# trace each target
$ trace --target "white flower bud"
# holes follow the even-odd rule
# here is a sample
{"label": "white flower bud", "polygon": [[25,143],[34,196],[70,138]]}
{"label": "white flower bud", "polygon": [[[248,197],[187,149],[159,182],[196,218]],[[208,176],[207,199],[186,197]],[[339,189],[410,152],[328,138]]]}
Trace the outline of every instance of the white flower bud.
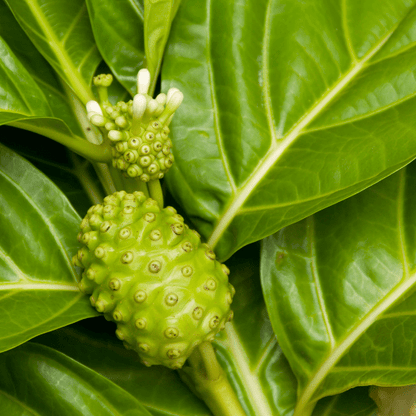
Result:
{"label": "white flower bud", "polygon": [[86,107],[88,113],[96,113],[100,115],[103,115],[101,108],[98,102],[94,100],[90,100],[92,101],[87,102]]}
{"label": "white flower bud", "polygon": [[167,97],[167,101],[169,101],[172,96],[175,92],[179,91],[179,89],[175,88],[171,88],[168,90]]}
{"label": "white flower bud", "polygon": [[173,112],[177,110],[181,104],[183,100],[184,97],[182,92],[178,90],[172,94],[168,100],[166,108],[169,112]]}
{"label": "white flower bud", "polygon": [[150,72],[146,69],[141,69],[138,73],[137,79],[138,87],[138,93],[141,94],[147,94],[150,84]]}
{"label": "white flower bud", "polygon": [[145,96],[141,94],[138,94],[134,96],[133,103],[133,120],[137,120],[141,119],[146,109],[147,105],[147,101]]}
{"label": "white flower bud", "polygon": [[106,122],[105,118],[101,115],[96,113],[94,113],[90,118],[91,123],[96,126],[98,127],[102,127],[105,126]]}
{"label": "white flower bud", "polygon": [[153,99],[149,101],[147,105],[147,112],[149,115],[153,115],[158,108],[159,107],[157,101]]}
{"label": "white flower bud", "polygon": [[110,130],[108,134],[108,138],[112,141],[118,141],[122,140],[123,136],[121,132],[117,130]]}
{"label": "white flower bud", "polygon": [[156,100],[159,104],[164,105],[166,104],[167,98],[166,94],[162,93],[161,93],[157,95]]}

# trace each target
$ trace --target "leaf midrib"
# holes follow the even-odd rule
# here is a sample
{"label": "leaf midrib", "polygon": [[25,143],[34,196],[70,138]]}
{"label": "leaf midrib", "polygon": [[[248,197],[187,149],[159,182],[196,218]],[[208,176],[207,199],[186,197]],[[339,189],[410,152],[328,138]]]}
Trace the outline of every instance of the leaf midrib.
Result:
{"label": "leaf midrib", "polygon": [[0,169],[0,174],[4,179],[12,184],[12,185],[32,207],[44,221],[47,226],[61,253],[63,258],[66,259],[66,264],[67,268],[72,276],[74,276],[74,269],[73,271],[71,260],[68,254],[63,245],[59,236],[56,232],[55,228],[49,218],[45,216],[43,212],[33,200],[29,196],[12,178],[2,171]]}
{"label": "leaf midrib", "polygon": [[328,90],[303,117],[281,140],[281,145],[276,149],[268,152],[243,186],[239,189],[234,198],[222,214],[207,243],[214,248],[222,236],[241,208],[258,184],[267,174],[284,153],[287,148],[292,145],[300,135],[304,133],[305,128],[315,119],[362,70],[367,62],[380,50],[397,28],[397,23],[392,30],[379,41],[363,58],[352,65],[350,69],[335,85],[332,89]]}
{"label": "leaf midrib", "polygon": [[[208,76],[209,80],[210,92],[213,110],[213,122],[215,134],[216,139],[218,148],[225,173],[227,177],[233,195],[237,193],[237,188],[232,175],[230,166],[227,158],[225,152],[224,145],[224,141],[221,134],[219,123],[219,113],[217,100],[214,88],[214,74],[212,62],[212,59],[207,59]],[[211,30],[207,30],[207,48],[210,53],[211,50]],[[207,11],[208,15],[208,20],[211,21],[211,15],[212,1],[210,0],[208,3],[208,7]]]}
{"label": "leaf midrib", "polygon": [[[33,326],[26,326],[20,331],[11,333],[9,336],[0,337],[0,342],[9,339],[13,339],[22,335],[22,334],[26,334],[35,328],[41,327],[50,322],[51,322],[60,315],[67,311],[86,295],[84,293],[80,292],[75,296],[73,298],[70,302],[66,303],[64,307],[57,310],[52,314],[48,316],[48,318],[40,322],[38,320]],[[5,350],[0,350],[1,353]]]}
{"label": "leaf midrib", "polygon": [[77,284],[53,283],[47,283],[43,282],[39,283],[32,281],[32,283],[8,283],[0,282],[0,291],[13,290],[24,291],[31,290],[35,291],[39,290],[56,291],[71,291],[78,292],[80,291]]}
{"label": "leaf midrib", "polygon": [[385,298],[371,309],[362,320],[358,322],[355,326],[338,346],[330,352],[328,358],[324,360],[322,364],[314,374],[310,380],[307,386],[299,398],[299,400],[293,416],[300,416],[308,404],[314,393],[330,371],[354,343],[372,324],[378,320],[380,315],[391,306],[407,292],[416,282],[416,271],[405,280],[401,280],[399,284],[393,289],[388,294]]}
{"label": "leaf midrib", "polygon": [[404,198],[406,182],[406,169],[402,169],[400,176],[397,192],[397,223],[399,248],[403,270],[403,275],[401,279],[394,288],[389,291],[387,295],[365,315],[364,319],[360,320],[339,345],[335,348],[332,346],[327,358],[323,362],[320,368],[315,372],[301,396],[295,409],[294,416],[301,415],[314,393],[319,387],[329,372],[333,371],[336,364],[346,352],[354,343],[371,325],[382,317],[382,313],[395,303],[404,294],[411,288],[416,281],[416,270],[410,271],[408,258],[406,249],[404,231]]}
{"label": "leaf midrib", "polygon": [[335,338],[332,329],[328,315],[326,311],[325,299],[323,295],[321,284],[321,279],[319,275],[318,268],[316,263],[315,240],[315,228],[314,217],[310,216],[307,220],[307,228],[308,238],[310,245],[310,268],[315,289],[317,297],[317,300],[322,317],[331,350],[336,344]]}
{"label": "leaf midrib", "polygon": [[[48,43],[53,51],[61,67],[61,69],[79,97],[84,103],[94,98],[91,93],[89,88],[85,82],[80,76],[72,61],[64,48],[62,48],[62,44],[57,37],[49,23],[45,18],[40,8],[37,0],[32,0],[26,3],[29,8],[32,12],[33,17],[43,30],[46,36],[44,41]],[[22,19],[21,22],[28,26]]]}
{"label": "leaf midrib", "polygon": [[242,343],[233,323],[228,323],[225,330],[227,337],[227,348],[232,356],[234,357],[234,363],[246,388],[247,397],[251,405],[258,415],[267,416],[273,416],[273,412],[267,400],[264,396],[264,394],[258,375],[248,366],[249,359],[242,346]]}

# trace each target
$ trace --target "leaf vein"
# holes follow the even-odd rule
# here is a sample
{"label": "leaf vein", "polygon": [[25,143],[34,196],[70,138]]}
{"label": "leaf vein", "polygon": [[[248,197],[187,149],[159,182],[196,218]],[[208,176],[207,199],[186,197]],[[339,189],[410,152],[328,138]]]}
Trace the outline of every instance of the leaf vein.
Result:
{"label": "leaf vein", "polygon": [[310,241],[310,245],[311,259],[310,263],[311,271],[314,283],[318,301],[319,306],[329,340],[330,348],[333,349],[336,344],[335,340],[327,312],[326,311],[325,302],[322,290],[316,262],[315,241],[314,219],[311,215],[307,220],[307,225],[308,241]]}
{"label": "leaf vein", "polygon": [[286,149],[292,145],[305,129],[329,104],[361,71],[369,59],[376,54],[379,49],[385,44],[395,29],[394,28],[358,62],[352,66],[348,72],[342,77],[338,81],[333,87],[324,93],[320,99],[311,108],[304,116],[287,134],[281,141],[280,145],[276,150],[270,149],[263,162],[259,164],[245,183],[238,191],[226,210],[225,209],[207,243],[212,247],[215,247],[222,235],[261,180],[262,180],[281,157]]}
{"label": "leaf vein", "polygon": [[23,409],[27,410],[30,414],[32,414],[36,416],[41,416],[40,414],[36,412],[32,409],[28,407],[25,403],[15,397],[14,397],[2,390],[0,390],[0,393],[7,397],[7,398],[20,405]]}
{"label": "leaf vein", "polygon": [[61,45],[64,47],[70,35],[74,29],[76,25],[80,20],[82,18],[86,11],[86,3],[84,2],[76,16],[74,16],[74,18],[70,25],[68,27],[66,32],[64,36],[60,41]]}
{"label": "leaf vein", "polygon": [[[215,134],[218,146],[218,148],[225,172],[232,190],[232,193],[235,194],[237,190],[236,185],[232,176],[229,163],[225,153],[224,145],[223,140],[220,129],[219,122],[219,112],[218,105],[214,88],[214,72],[212,63],[212,59],[207,58],[207,63],[209,82],[211,99],[213,107],[213,118]],[[209,55],[211,52],[211,30],[207,30],[207,48]],[[212,0],[209,0],[208,5],[208,20],[211,21],[211,16]]]}
{"label": "leaf vein", "polygon": [[56,242],[59,249],[63,257],[67,259],[67,267],[70,272],[71,276],[74,276],[74,271],[72,265],[71,260],[60,239],[56,232],[54,227],[49,218],[46,217],[42,211],[34,201],[30,199],[28,194],[22,190],[13,179],[0,170],[0,174],[4,179],[12,184],[15,188],[31,205],[45,222],[52,236]]}

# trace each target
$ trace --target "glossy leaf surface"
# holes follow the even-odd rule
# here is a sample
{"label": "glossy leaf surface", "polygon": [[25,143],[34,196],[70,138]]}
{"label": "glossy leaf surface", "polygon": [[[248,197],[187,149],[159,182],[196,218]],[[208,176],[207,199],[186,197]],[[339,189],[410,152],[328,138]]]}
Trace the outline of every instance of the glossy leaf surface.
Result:
{"label": "glossy leaf surface", "polygon": [[232,306],[234,313],[234,320],[226,325],[226,329],[218,338],[215,343],[221,363],[228,374],[234,388],[248,416],[272,416],[276,415],[283,416],[291,414],[296,400],[296,381],[284,355],[278,345],[269,320],[263,298],[259,281],[259,246],[255,244],[245,248],[231,258],[226,264],[231,269],[230,281],[235,286],[236,292]]}
{"label": "glossy leaf surface", "polygon": [[262,253],[262,284],[273,328],[299,382],[297,415],[302,415],[310,403],[321,397],[334,394],[358,385],[403,385],[416,383],[414,343],[416,339],[416,294],[414,290],[416,279],[416,218],[414,190],[416,186],[416,163],[404,169],[358,195],[286,228],[265,240]]}
{"label": "glossy leaf surface", "polygon": [[[374,401],[369,396],[369,388],[355,388],[338,395],[325,398],[319,401],[313,412],[313,416],[377,416],[377,407]],[[400,416],[398,415],[388,415],[391,416]]]}
{"label": "glossy leaf surface", "polygon": [[45,95],[20,61],[16,57],[6,43],[0,38],[0,52],[1,56],[0,63],[0,74],[2,82],[2,87],[0,99],[2,111],[0,117],[2,124],[21,119],[26,116],[51,117],[54,115]]}
{"label": "glossy leaf surface", "polygon": [[1,110],[0,117],[0,123],[10,123],[14,121],[25,120],[30,123],[29,119],[42,117],[45,129],[48,125],[57,126],[58,121],[51,118],[61,118],[64,122],[58,127],[64,134],[69,134],[68,126],[75,134],[83,134],[69,104],[69,99],[52,68],[36,49],[20,26],[3,0],[0,3],[0,65],[1,77],[0,106]]}
{"label": "glossy leaf surface", "polygon": [[[65,148],[64,146],[39,135],[30,132],[18,132],[16,128],[8,126],[3,126],[2,144],[22,156],[31,163],[51,180],[64,194],[82,219],[91,205],[101,202],[105,195],[91,164]],[[19,140],[16,140],[16,135],[19,133]],[[53,159],[47,156],[53,154]],[[43,151],[48,148],[48,153]]]}
{"label": "glossy leaf surface", "polygon": [[51,347],[64,353],[115,383],[138,400],[152,415],[157,416],[175,415],[180,416],[210,416],[211,414],[202,401],[196,398],[182,382],[176,372],[161,366],[155,366],[148,368],[141,364],[137,353],[126,350],[122,344],[116,337],[114,333],[116,328],[114,324],[107,322],[101,317],[79,323],[38,337],[34,341]]}
{"label": "glossy leaf surface", "polygon": [[167,179],[172,193],[223,260],[244,245],[269,235],[286,226],[358,192],[407,164],[416,156],[415,107],[416,34],[414,30],[416,19],[415,1],[361,0],[307,2],[300,0],[249,0],[233,2],[210,0],[199,2],[188,0],[183,2],[175,19],[163,68],[163,90],[176,86],[184,92],[185,100],[173,120],[173,137],[176,161]]}
{"label": "glossy leaf surface", "polygon": [[81,220],[62,193],[42,174],[26,161],[5,147],[0,145],[0,227],[2,231],[0,235],[0,308],[3,318],[0,325],[0,352],[12,348],[40,334],[95,315],[87,297],[79,292],[77,285],[77,276],[70,260],[77,247],[76,234]]}
{"label": "glossy leaf surface", "polygon": [[94,40],[89,21],[86,4],[81,0],[62,0],[58,2],[51,0],[5,0],[18,21],[36,47],[48,61],[55,70],[68,84],[79,98],[85,103],[93,98],[89,87],[93,74],[101,59]]}
{"label": "glossy leaf surface", "polygon": [[87,0],[89,15],[96,42],[102,56],[120,83],[128,89],[131,94],[137,94],[137,72],[143,66],[144,58],[144,12],[143,1],[137,0],[132,0],[115,2],[111,0]]}
{"label": "glossy leaf surface", "polygon": [[0,382],[0,407],[4,415],[13,416],[19,416],[32,414],[42,416],[60,415],[65,416],[112,416],[116,415],[125,416],[150,416],[150,413],[145,410],[135,398],[103,377],[53,349],[33,343],[28,343],[13,350],[0,355],[0,371],[2,375]]}
{"label": "glossy leaf surface", "polygon": [[144,0],[144,32],[145,42],[146,66],[151,75],[151,82],[150,91],[153,93],[160,70],[161,65],[172,22],[179,6],[181,0]]}

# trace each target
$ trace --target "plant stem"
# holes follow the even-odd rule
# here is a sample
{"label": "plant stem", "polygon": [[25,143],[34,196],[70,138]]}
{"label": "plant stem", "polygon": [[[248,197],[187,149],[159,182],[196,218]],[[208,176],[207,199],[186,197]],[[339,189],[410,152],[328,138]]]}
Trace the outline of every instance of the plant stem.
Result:
{"label": "plant stem", "polygon": [[105,196],[102,194],[102,190],[98,187],[94,180],[91,176],[88,170],[90,165],[88,161],[80,160],[77,155],[69,151],[69,155],[73,163],[74,167],[74,171],[85,192],[89,197],[92,204],[100,204]]}
{"label": "plant stem", "polygon": [[188,361],[189,366],[183,368],[180,372],[182,378],[192,391],[202,398],[215,416],[247,416],[240,404],[234,391],[229,383],[227,376],[217,360],[215,352],[210,342],[204,342],[197,347],[189,358]]}
{"label": "plant stem", "polygon": [[108,195],[112,194],[117,191],[117,189],[112,176],[109,169],[108,165],[100,163],[94,163],[93,165],[102,185],[105,189],[106,195]]}
{"label": "plant stem", "polygon": [[298,405],[295,409],[294,415],[296,415],[298,414],[302,416],[311,416],[315,407],[317,403],[316,401],[314,402],[308,403],[307,405],[300,409],[299,410]]}
{"label": "plant stem", "polygon": [[162,207],[163,209],[164,203],[163,192],[161,187],[160,182],[157,178],[156,180],[152,180],[148,182],[148,186],[150,197],[157,201],[161,209]]}
{"label": "plant stem", "polygon": [[144,193],[146,197],[149,197],[149,194],[148,189],[146,183],[138,179],[134,178],[132,178],[122,177],[123,183],[123,189],[127,192],[132,193],[136,191],[140,191]]}
{"label": "plant stem", "polygon": [[29,124],[22,122],[14,122],[9,124],[12,126],[23,129],[45,136],[65,146],[74,152],[93,162],[102,162],[106,163],[111,161],[111,152],[109,146],[105,145],[95,145],[77,136],[70,136],[50,128],[38,126],[33,124]]}

